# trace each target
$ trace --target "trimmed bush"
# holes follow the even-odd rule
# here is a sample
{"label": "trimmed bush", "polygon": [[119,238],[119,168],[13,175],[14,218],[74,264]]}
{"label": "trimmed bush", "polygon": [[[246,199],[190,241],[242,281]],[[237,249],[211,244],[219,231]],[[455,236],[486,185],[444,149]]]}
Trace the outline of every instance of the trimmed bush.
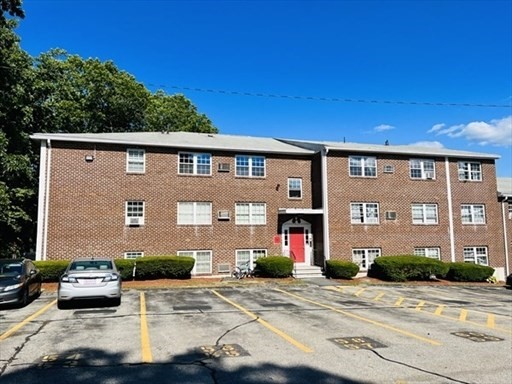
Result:
{"label": "trimmed bush", "polygon": [[359,271],[359,266],[353,262],[338,260],[326,260],[326,275],[328,278],[341,279],[350,279],[357,275]]}
{"label": "trimmed bush", "polygon": [[291,276],[293,271],[293,261],[289,257],[281,256],[269,256],[267,257],[261,257],[256,260],[256,265],[255,272],[258,276],[276,278],[282,278]]}
{"label": "trimmed bush", "polygon": [[452,281],[469,282],[484,282],[494,274],[494,269],[490,267],[471,263],[456,262],[448,264],[450,269],[447,274],[447,278]]}
{"label": "trimmed bush", "polygon": [[136,261],[136,271],[135,280],[151,280],[164,278],[175,279],[186,279],[191,277],[190,275],[195,263],[195,259],[191,257],[181,256],[153,256],[149,257],[139,258]]}
{"label": "trimmed bush", "polygon": [[69,261],[61,260],[55,261],[49,260],[51,261],[34,261],[34,264],[38,270],[39,268],[42,278],[42,282],[58,282],[62,274],[63,274],[69,263]]}
{"label": "trimmed bush", "polygon": [[423,280],[429,280],[431,276],[442,277],[446,276],[449,268],[449,265],[439,260],[430,258],[410,255],[402,255],[398,256],[385,256],[376,258],[369,272],[369,276],[378,278],[383,280],[394,281]]}
{"label": "trimmed bush", "polygon": [[140,260],[140,258],[138,259],[115,259],[114,261],[117,268],[121,276],[121,279],[125,281],[132,280],[133,278],[133,269],[136,261]]}

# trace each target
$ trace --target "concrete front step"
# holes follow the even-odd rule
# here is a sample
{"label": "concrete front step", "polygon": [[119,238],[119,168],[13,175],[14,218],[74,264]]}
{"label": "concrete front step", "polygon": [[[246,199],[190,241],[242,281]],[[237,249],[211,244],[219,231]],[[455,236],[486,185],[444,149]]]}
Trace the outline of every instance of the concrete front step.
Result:
{"label": "concrete front step", "polygon": [[295,265],[294,267],[293,276],[296,278],[305,278],[324,277],[324,275],[321,267],[317,266],[303,266]]}

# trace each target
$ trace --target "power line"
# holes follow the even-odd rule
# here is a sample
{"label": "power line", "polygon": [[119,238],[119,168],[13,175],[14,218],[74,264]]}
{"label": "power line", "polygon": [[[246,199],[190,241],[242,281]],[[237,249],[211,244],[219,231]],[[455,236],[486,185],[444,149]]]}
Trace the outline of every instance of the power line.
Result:
{"label": "power line", "polygon": [[341,98],[306,96],[260,93],[223,90],[216,89],[198,88],[174,85],[170,86],[158,85],[149,83],[146,85],[165,89],[169,88],[177,90],[219,94],[254,97],[298,100],[315,101],[333,102],[354,103],[377,104],[409,105],[430,106],[467,107],[494,108],[512,108],[512,104],[494,104],[472,103],[442,102],[405,101],[391,100],[379,100],[363,99]]}

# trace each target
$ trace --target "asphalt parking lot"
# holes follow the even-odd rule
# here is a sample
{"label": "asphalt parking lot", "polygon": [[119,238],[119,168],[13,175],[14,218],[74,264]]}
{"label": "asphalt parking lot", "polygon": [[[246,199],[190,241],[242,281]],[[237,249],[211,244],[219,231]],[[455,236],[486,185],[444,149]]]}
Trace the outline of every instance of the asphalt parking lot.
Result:
{"label": "asphalt parking lot", "polygon": [[242,285],[208,288],[124,290],[121,307],[110,307],[95,303],[78,305],[67,310],[57,310],[55,292],[47,292],[26,307],[18,309],[0,309],[0,383],[153,383],[319,383],[323,384],[340,383],[512,383],[512,291],[501,287],[440,287],[315,285],[273,286]]}

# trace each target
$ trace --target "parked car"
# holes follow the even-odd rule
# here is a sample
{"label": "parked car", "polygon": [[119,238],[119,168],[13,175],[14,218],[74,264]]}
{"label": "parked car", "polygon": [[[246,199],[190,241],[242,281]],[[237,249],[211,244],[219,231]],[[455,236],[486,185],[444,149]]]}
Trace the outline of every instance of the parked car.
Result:
{"label": "parked car", "polygon": [[63,309],[71,302],[77,300],[86,300],[99,299],[111,301],[115,306],[119,306],[121,302],[121,276],[117,269],[113,259],[109,258],[93,257],[87,258],[79,258],[71,261],[59,281],[58,290],[58,308]]}
{"label": "parked car", "polygon": [[506,286],[507,286],[512,289],[512,274],[509,274],[506,279]]}
{"label": "parked car", "polygon": [[32,298],[38,297],[41,293],[42,279],[39,271],[31,260],[27,259],[0,259],[0,304],[13,304],[25,307]]}

